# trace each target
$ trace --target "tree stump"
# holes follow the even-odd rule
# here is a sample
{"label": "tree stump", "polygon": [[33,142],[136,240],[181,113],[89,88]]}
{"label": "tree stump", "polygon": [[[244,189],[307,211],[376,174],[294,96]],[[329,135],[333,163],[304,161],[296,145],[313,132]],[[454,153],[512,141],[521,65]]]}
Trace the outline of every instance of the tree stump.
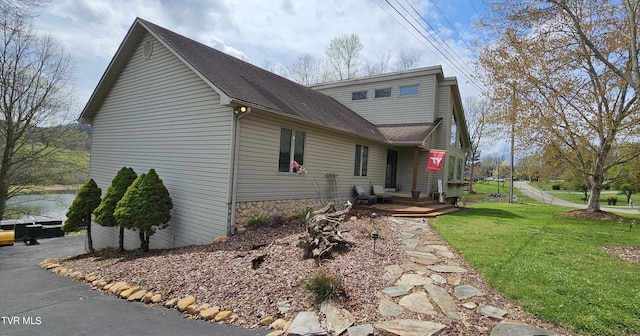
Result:
{"label": "tree stump", "polygon": [[341,211],[337,211],[333,202],[328,203],[324,208],[313,212],[311,218],[307,219],[306,228],[306,235],[300,238],[298,246],[304,249],[304,259],[315,258],[320,258],[324,255],[331,252],[336,247],[344,247],[352,244],[343,237],[339,229],[339,225],[344,221],[346,215],[351,211],[352,203],[348,201],[345,208]]}

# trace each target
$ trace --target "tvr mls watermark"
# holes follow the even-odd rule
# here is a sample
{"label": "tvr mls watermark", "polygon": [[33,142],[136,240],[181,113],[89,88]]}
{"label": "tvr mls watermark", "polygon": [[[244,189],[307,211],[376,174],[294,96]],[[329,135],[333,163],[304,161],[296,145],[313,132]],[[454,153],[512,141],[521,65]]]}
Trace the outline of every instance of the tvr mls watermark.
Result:
{"label": "tvr mls watermark", "polygon": [[1,316],[1,324],[4,325],[41,325],[42,323],[42,318],[39,316]]}

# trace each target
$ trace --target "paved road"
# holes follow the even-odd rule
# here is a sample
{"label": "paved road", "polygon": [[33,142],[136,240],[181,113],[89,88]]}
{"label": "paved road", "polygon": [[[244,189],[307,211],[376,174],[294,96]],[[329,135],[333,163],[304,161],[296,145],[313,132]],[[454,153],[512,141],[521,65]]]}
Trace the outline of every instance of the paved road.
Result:
{"label": "paved road", "polygon": [[40,245],[26,246],[22,243],[0,247],[0,335],[169,335],[238,335],[243,336],[266,335],[266,330],[247,330],[196,320],[185,319],[175,310],[148,306],[139,302],[129,302],[101,292],[90,290],[87,284],[56,275],[38,267],[38,263],[48,257],[61,257],[83,253],[85,236],[68,237],[44,239],[39,240]]}
{"label": "paved road", "polygon": [[[528,182],[516,181],[514,183],[514,187],[519,189],[524,195],[545,203],[563,206],[583,209],[588,206],[585,204],[580,204],[571,202],[554,197],[553,195],[541,190],[532,187]],[[618,206],[616,207],[601,207],[601,210],[609,212],[613,212],[634,214],[638,214],[639,212],[638,208],[631,208],[624,206]]]}

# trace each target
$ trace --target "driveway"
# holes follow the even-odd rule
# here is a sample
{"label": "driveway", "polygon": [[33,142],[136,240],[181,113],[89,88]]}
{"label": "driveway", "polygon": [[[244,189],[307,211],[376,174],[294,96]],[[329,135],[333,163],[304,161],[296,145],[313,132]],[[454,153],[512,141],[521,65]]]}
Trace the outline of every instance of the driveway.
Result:
{"label": "driveway", "polygon": [[[536,189],[527,182],[518,181],[514,181],[514,187],[519,189],[523,194],[534,199],[545,203],[576,208],[584,209],[588,206],[585,204],[580,204],[567,201],[558,198],[542,190]],[[601,207],[601,211],[634,214],[638,214],[639,212],[638,208],[632,208],[625,206],[617,206],[615,207]]]}
{"label": "driveway", "polygon": [[183,318],[181,314],[175,310],[148,306],[139,302],[130,302],[91,289],[87,284],[56,275],[39,267],[38,263],[49,257],[61,257],[83,253],[85,236],[78,236],[44,239],[39,240],[39,245],[27,246],[21,243],[0,247],[0,335],[191,335],[238,335],[242,336],[267,335],[266,329],[246,330],[202,321]]}

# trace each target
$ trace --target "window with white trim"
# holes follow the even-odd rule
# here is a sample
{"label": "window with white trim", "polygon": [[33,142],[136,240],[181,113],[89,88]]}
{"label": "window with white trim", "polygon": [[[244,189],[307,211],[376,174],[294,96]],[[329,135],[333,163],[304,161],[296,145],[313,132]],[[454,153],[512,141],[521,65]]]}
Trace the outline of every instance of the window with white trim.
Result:
{"label": "window with white trim", "polygon": [[385,88],[383,89],[376,89],[374,93],[375,93],[374,96],[376,98],[384,98],[391,97],[391,88]]}
{"label": "window with white trim", "polygon": [[419,85],[415,84],[417,85],[403,86],[402,85],[399,89],[399,94],[400,96],[417,95],[419,92]]}
{"label": "window with white trim", "polygon": [[364,146],[362,145],[356,144],[355,152],[354,171],[354,176],[367,176],[368,157],[368,153],[369,149],[368,146]]}
{"label": "window with white trim", "polygon": [[456,148],[460,148],[458,138],[459,140],[459,136],[458,134],[456,118],[455,119],[455,115],[452,111],[451,116],[450,139],[450,145],[456,147]]}
{"label": "window with white trim", "polygon": [[367,98],[367,91],[358,91],[356,92],[352,92],[352,100],[366,100]]}
{"label": "window with white trim", "polygon": [[455,161],[456,159],[452,156],[448,155],[447,158],[448,173],[447,177],[447,181],[450,182],[454,182],[455,170]]}
{"label": "window with white trim", "polygon": [[304,132],[286,128],[281,128],[279,153],[278,172],[284,172],[295,173],[295,170],[290,163],[295,160],[300,165],[304,165],[304,156],[306,136]]}

